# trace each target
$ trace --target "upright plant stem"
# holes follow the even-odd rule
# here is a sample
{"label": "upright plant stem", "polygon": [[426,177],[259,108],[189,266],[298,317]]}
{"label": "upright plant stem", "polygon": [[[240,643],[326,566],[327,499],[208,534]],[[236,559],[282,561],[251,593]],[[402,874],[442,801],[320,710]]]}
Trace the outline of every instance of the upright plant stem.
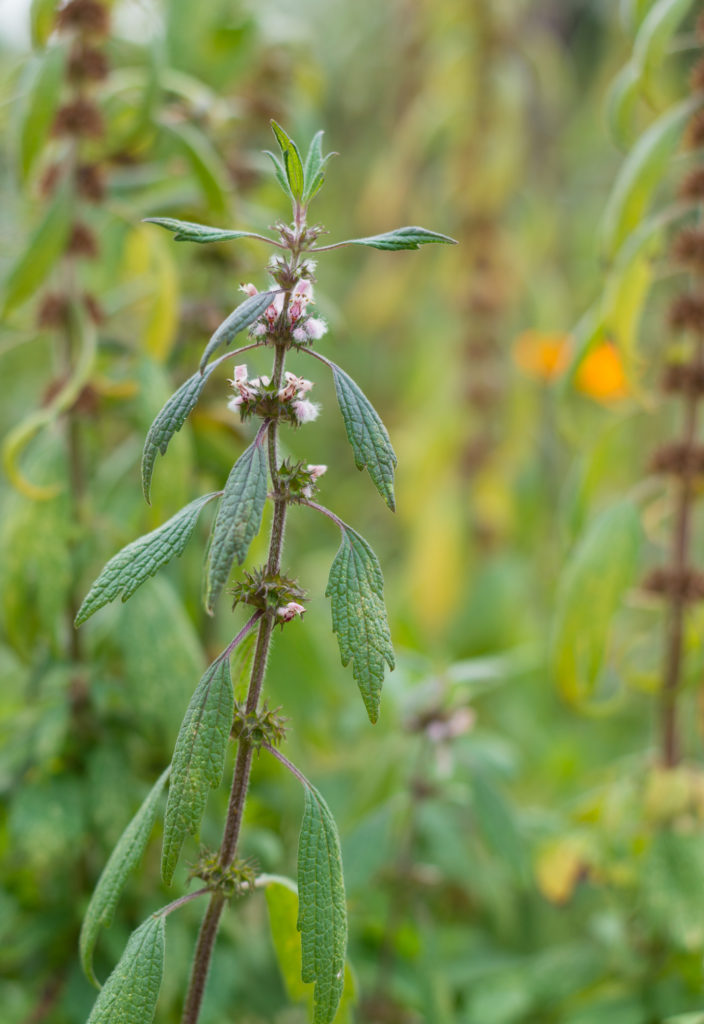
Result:
{"label": "upright plant stem", "polygon": [[[225,905],[225,898],[220,892],[213,892],[200,929],[181,1024],[197,1024],[221,915]],[[235,859],[250,776],[253,747],[246,734],[242,734],[239,740],[227,817],[218,860],[222,868],[227,869]],[[273,487],[274,508],[267,563],[267,574],[276,574],[280,571],[286,520],[286,501],[279,485],[278,462],[278,422],[274,419],[268,429],[269,468]],[[258,707],[275,620],[273,613],[269,611],[263,615],[260,623],[246,702],[246,713],[255,713]],[[286,347],[282,342],[276,346],[272,378],[277,387],[281,386],[284,370]],[[288,305],[288,293],[285,298],[282,316],[285,321]]]}
{"label": "upright plant stem", "polygon": [[[685,580],[688,564],[689,546],[695,474],[690,465],[685,465],[679,487],[672,551],[672,563],[674,583],[668,618],[663,683],[661,695],[661,742],[662,760],[665,767],[673,768],[680,760],[680,747],[677,716],[677,700],[681,675],[684,623],[687,600]],[[693,389],[688,395],[685,409],[684,444],[686,450],[691,450],[696,441],[698,420],[698,393]],[[704,339],[698,336],[695,363],[698,370],[702,368],[704,351]]]}

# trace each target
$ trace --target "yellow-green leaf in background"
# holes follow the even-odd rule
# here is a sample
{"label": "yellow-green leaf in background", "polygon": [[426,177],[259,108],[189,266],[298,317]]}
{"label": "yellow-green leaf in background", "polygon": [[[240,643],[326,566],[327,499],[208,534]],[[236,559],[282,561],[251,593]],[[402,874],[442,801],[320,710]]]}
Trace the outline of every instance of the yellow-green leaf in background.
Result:
{"label": "yellow-green leaf in background", "polygon": [[172,350],[178,326],[179,306],[179,288],[178,273],[171,247],[165,237],[139,224],[134,226],[127,239],[125,249],[125,273],[128,280],[141,280],[151,283],[151,294],[137,303],[137,311],[144,318],[138,340],[140,349],[161,364],[167,360]]}
{"label": "yellow-green leaf in background", "polygon": [[45,46],[54,27],[55,13],[59,0],[31,0],[29,15],[31,40],[33,47],[39,49]]}
{"label": "yellow-green leaf in background", "polygon": [[631,501],[622,501],[603,512],[588,528],[568,560],[560,582],[550,646],[551,667],[560,692],[571,704],[580,705],[589,700],[597,686],[606,661],[612,622],[627,588],[632,584],[637,569],[642,533],[638,509]]}
{"label": "yellow-green leaf in background", "polygon": [[170,134],[177,142],[203,192],[204,197],[211,209],[223,215],[227,211],[229,186],[227,169],[210,140],[196,128],[187,124],[165,126]]}
{"label": "yellow-green leaf in background", "polygon": [[692,0],[658,0],[648,12],[641,24],[634,43],[633,58],[646,94],[652,101],[653,80],[662,65],[672,36],[692,6]]}
{"label": "yellow-green leaf in background", "polygon": [[72,209],[71,194],[68,186],[65,185],[58,190],[26,247],[10,269],[4,285],[3,314],[6,315],[29,299],[44,281],[65,248],[72,219]]}
{"label": "yellow-green leaf in background", "polygon": [[22,105],[18,130],[18,160],[20,180],[25,183],[43,147],[55,114],[60,98],[60,88],[63,77],[67,51],[62,46],[52,46],[45,54],[37,58],[38,64],[31,68],[32,74],[28,87],[25,101]]}

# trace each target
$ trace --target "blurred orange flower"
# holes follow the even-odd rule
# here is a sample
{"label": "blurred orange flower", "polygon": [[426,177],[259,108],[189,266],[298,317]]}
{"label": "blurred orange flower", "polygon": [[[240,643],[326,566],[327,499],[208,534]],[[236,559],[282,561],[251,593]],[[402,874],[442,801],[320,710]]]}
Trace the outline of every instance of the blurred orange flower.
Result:
{"label": "blurred orange flower", "polygon": [[[572,339],[569,334],[534,330],[528,330],[519,334],[514,345],[513,355],[516,365],[528,376],[544,381],[551,381],[560,376],[568,366]],[[629,390],[621,356],[613,343],[605,341],[594,348],[585,356],[575,375],[575,389],[596,401],[606,403],[628,397]]]}
{"label": "blurred orange flower", "polygon": [[562,333],[553,333],[536,330],[527,330],[518,335],[514,345],[513,356],[516,364],[527,376],[543,380],[551,380],[559,376],[567,367],[569,355],[570,335]]}

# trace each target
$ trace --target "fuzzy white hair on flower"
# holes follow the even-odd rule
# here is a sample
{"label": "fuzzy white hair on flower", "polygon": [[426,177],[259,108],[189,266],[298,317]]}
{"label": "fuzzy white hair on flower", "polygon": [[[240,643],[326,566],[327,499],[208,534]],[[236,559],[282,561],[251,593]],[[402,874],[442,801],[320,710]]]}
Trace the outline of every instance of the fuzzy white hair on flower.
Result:
{"label": "fuzzy white hair on flower", "polygon": [[250,297],[253,297],[258,294],[258,290],[253,283],[242,283],[238,289],[243,292]]}
{"label": "fuzzy white hair on flower", "polygon": [[310,476],[312,481],[316,480],[321,476],[325,474],[327,470],[327,465],[320,464],[318,465],[314,465],[308,464],[306,469]]}
{"label": "fuzzy white hair on flower", "polygon": [[305,611],[305,607],[299,603],[294,601],[290,601],[284,606],[277,608],[276,615],[280,622],[289,622],[297,616],[302,616]]}
{"label": "fuzzy white hair on flower", "polygon": [[305,399],[299,399],[293,403],[293,408],[297,419],[300,424],[311,422],[318,418],[320,406]]}
{"label": "fuzzy white hair on flower", "polygon": [[300,343],[305,343],[308,339],[308,335],[305,329],[301,327],[296,327],[292,332],[292,336],[294,340]]}
{"label": "fuzzy white hair on flower", "polygon": [[320,318],[311,318],[313,317],[307,319],[304,325],[304,330],[308,337],[314,340],[320,339],[327,331],[327,323]]}

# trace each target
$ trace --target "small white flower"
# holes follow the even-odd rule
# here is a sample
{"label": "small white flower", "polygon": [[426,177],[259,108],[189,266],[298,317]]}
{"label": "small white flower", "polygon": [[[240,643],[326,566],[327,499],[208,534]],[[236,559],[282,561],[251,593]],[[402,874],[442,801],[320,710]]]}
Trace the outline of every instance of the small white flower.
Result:
{"label": "small white flower", "polygon": [[313,301],[313,289],[310,280],[300,280],[296,285],[291,298],[292,305],[297,303],[304,307],[308,303]]}
{"label": "small white flower", "polygon": [[250,330],[250,334],[254,336],[259,337],[263,335],[267,332],[267,328],[263,323],[257,322]]}
{"label": "small white flower", "polygon": [[305,329],[301,327],[297,327],[292,331],[292,336],[294,340],[300,343],[305,343],[308,339],[308,335]]}
{"label": "small white flower", "polygon": [[276,615],[280,622],[288,622],[295,618],[296,615],[302,616],[305,610],[304,606],[294,601],[292,601],[281,607],[276,610]]}
{"label": "small white flower", "polygon": [[258,294],[258,290],[254,284],[250,283],[242,283],[239,290],[252,297]]}
{"label": "small white flower", "polygon": [[304,329],[309,338],[316,340],[320,339],[327,331],[327,325],[325,321],[319,318],[311,318],[313,317],[307,319],[304,325]]}
{"label": "small white flower", "polygon": [[243,397],[240,395],[234,397],[228,401],[227,406],[231,411],[235,412],[239,411],[241,405],[243,401]]}
{"label": "small white flower", "polygon": [[240,364],[235,367],[232,383],[236,386],[241,383],[246,382],[248,378],[248,370],[246,364]]}
{"label": "small white flower", "polygon": [[303,378],[298,378],[297,382],[297,386],[298,392],[299,397],[303,396],[311,390],[313,386],[313,382]]}
{"label": "small white flower", "polygon": [[299,399],[292,404],[299,423],[301,424],[314,421],[319,416],[320,406],[305,399]]}
{"label": "small white flower", "polygon": [[327,465],[313,465],[309,464],[306,468],[307,471],[310,475],[312,481],[315,481],[327,471]]}

